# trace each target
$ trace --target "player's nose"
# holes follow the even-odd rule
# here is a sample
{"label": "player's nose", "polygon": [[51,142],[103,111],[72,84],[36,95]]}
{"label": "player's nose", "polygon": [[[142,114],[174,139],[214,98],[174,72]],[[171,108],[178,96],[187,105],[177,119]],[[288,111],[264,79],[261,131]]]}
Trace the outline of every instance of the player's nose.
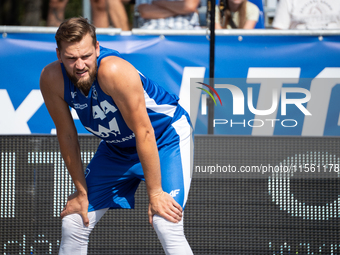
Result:
{"label": "player's nose", "polygon": [[85,66],[85,62],[80,58],[78,59],[77,60],[75,64],[76,69],[81,70],[83,70]]}

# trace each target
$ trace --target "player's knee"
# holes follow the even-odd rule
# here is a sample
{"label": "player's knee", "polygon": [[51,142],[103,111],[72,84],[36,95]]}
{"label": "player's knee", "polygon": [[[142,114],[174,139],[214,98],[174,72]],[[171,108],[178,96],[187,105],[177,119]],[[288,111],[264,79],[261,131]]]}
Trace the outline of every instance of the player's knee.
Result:
{"label": "player's knee", "polygon": [[161,241],[169,242],[170,241],[177,240],[183,238],[185,238],[184,234],[183,225],[183,220],[182,220],[178,223],[174,223],[167,220],[157,215],[153,215],[153,225],[158,237]]}
{"label": "player's knee", "polygon": [[73,242],[75,241],[79,243],[87,243],[88,241],[88,237],[90,233],[91,232],[89,228],[84,226],[81,216],[78,214],[72,214],[64,217],[62,221],[62,238],[63,242]]}
{"label": "player's knee", "polygon": [[153,225],[159,239],[166,254],[167,255],[193,255],[192,251],[185,237],[183,227],[183,219],[178,223],[172,223],[157,215],[153,216]]}

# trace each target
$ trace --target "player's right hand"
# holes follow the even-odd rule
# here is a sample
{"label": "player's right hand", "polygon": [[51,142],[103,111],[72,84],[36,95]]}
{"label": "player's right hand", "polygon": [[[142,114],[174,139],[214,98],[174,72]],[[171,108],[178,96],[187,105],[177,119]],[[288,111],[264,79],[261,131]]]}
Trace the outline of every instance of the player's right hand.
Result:
{"label": "player's right hand", "polygon": [[89,204],[88,199],[86,194],[80,194],[76,191],[68,197],[68,201],[66,205],[60,215],[61,217],[62,218],[70,214],[72,214],[76,213],[80,215],[82,217],[84,225],[87,227],[89,225],[88,212],[88,208]]}

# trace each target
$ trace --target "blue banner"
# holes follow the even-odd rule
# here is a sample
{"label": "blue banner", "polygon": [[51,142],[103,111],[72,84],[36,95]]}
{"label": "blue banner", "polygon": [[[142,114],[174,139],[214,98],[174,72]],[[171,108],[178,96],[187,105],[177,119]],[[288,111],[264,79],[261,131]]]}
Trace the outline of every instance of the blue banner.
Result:
{"label": "blue banner", "polygon": [[[215,99],[214,134],[263,136],[282,135],[305,136],[340,136],[340,105],[337,100],[340,96],[340,36],[308,36],[249,35],[245,36],[216,36],[215,78],[215,90],[220,97],[222,106],[216,95],[212,95]],[[129,36],[115,35],[98,35],[98,40],[102,46],[116,49],[141,72],[155,81],[172,93],[180,95],[182,104],[190,111],[195,127],[195,134],[207,134],[208,117],[204,112],[202,99],[210,98],[209,94],[200,89],[197,94],[197,81],[209,85],[212,81],[208,79],[209,73],[209,42],[206,37],[201,35],[179,36],[133,35]],[[55,127],[44,104],[39,88],[39,77],[44,66],[57,59],[55,50],[56,46],[53,34],[42,34],[10,33],[0,39],[0,67],[2,79],[0,90],[0,134],[55,134]],[[72,110],[78,132],[87,133],[75,114]],[[199,87],[207,89],[205,85],[200,84]],[[235,87],[222,87],[230,84]]]}

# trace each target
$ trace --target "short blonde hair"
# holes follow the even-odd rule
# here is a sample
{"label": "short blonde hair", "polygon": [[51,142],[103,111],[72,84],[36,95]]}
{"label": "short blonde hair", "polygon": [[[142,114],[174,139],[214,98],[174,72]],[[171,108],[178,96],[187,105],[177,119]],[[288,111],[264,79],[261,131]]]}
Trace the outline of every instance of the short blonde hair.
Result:
{"label": "short blonde hair", "polygon": [[78,17],[80,18],[72,18],[68,19],[63,22],[62,22],[57,31],[55,37],[58,49],[61,50],[61,43],[62,41],[67,42],[78,42],[82,40],[85,35],[90,34],[93,40],[93,44],[95,47],[97,42],[95,28],[92,24],[90,24],[86,18]]}

